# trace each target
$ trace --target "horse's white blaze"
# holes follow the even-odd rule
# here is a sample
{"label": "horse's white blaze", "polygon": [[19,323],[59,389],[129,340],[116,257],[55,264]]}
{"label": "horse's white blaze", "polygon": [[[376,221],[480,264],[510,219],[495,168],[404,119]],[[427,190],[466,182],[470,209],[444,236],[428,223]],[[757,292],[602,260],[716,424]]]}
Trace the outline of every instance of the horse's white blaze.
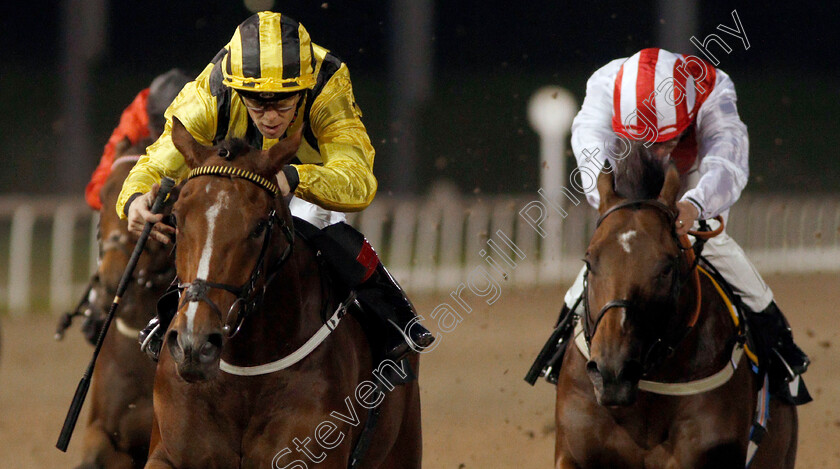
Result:
{"label": "horse's white blaze", "polygon": [[631,249],[630,242],[637,234],[635,230],[630,230],[618,236],[618,241],[621,246],[626,253],[631,253]]}
{"label": "horse's white blaze", "polygon": [[[216,224],[216,220],[222,208],[228,206],[229,197],[225,191],[220,191],[216,203],[208,209],[206,213],[207,225],[207,232],[203,248],[196,275],[196,278],[207,279],[209,272],[210,262],[213,249],[213,236]],[[198,302],[190,302],[188,309],[185,314],[187,318],[187,339],[189,340],[193,333],[195,316],[198,306]]]}

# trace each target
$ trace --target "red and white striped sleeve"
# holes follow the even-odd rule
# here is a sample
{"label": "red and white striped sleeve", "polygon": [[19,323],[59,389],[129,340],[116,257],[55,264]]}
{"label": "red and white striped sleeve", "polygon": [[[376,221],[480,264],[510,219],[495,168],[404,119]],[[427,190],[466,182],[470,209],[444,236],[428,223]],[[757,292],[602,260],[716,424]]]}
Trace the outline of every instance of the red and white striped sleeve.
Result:
{"label": "red and white striped sleeve", "polygon": [[612,145],[617,139],[612,127],[613,103],[613,90],[616,76],[622,64],[627,58],[620,58],[612,61],[595,72],[587,82],[585,99],[580,110],[573,121],[572,128],[571,144],[578,165],[580,186],[575,186],[585,191],[587,200],[593,207],[597,208],[601,200],[596,187],[597,177],[603,167],[608,156],[608,145]]}
{"label": "red and white striped sleeve", "polygon": [[687,191],[681,199],[690,201],[700,208],[700,218],[705,219],[712,218],[729,209],[738,199],[747,182],[749,174],[749,140],[746,126],[739,117],[736,104],[737,100],[734,84],[727,74],[718,69],[716,83],[713,91],[700,108],[696,121],[700,178],[695,187]]}

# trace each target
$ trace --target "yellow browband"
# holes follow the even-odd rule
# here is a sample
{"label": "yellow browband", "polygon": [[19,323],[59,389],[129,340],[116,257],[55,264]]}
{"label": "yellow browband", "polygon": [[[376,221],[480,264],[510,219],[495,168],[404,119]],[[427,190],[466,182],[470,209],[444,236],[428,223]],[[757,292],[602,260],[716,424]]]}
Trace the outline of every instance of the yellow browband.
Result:
{"label": "yellow browband", "polygon": [[203,166],[193,169],[189,172],[188,179],[204,175],[214,175],[232,177],[239,177],[247,180],[259,186],[265,190],[271,193],[276,197],[280,192],[276,184],[259,175],[249,171],[238,168],[226,166]]}

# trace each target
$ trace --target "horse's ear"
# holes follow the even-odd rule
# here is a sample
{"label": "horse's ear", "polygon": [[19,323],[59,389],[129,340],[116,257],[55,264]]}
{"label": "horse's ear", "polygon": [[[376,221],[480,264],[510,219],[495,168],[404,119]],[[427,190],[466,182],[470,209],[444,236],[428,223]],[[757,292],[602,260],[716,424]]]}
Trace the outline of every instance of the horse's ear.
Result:
{"label": "horse's ear", "polygon": [[295,156],[301,142],[303,128],[301,127],[298,131],[281,140],[267,151],[267,158],[263,169],[270,174],[275,174],[281,170],[284,165],[289,163]]}
{"label": "horse's ear", "polygon": [[615,191],[614,170],[606,171],[605,167],[599,174],[597,182],[597,187],[600,197],[599,212],[603,214],[607,210],[618,202],[620,198]]}
{"label": "horse's ear", "polygon": [[171,137],[176,149],[184,156],[188,166],[191,168],[200,167],[209,155],[208,148],[198,143],[178,118],[173,116]]}
{"label": "horse's ear", "polygon": [[675,207],[678,193],[680,189],[680,177],[675,164],[670,163],[666,173],[662,189],[658,199],[669,207]]}

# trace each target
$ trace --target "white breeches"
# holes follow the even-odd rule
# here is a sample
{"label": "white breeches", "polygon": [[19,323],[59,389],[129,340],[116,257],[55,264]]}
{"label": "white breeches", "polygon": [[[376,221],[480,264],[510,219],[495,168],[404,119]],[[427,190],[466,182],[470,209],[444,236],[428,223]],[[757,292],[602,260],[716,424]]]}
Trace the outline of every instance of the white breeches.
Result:
{"label": "white breeches", "polygon": [[345,213],[328,210],[294,196],[290,202],[289,206],[292,215],[302,219],[312,224],[320,229],[339,222],[346,221],[346,217]]}
{"label": "white breeches", "polygon": [[[761,312],[768,306],[773,299],[773,294],[738,244],[725,231],[710,240],[704,245],[702,254],[721,274],[731,287],[749,309],[754,312]],[[584,268],[580,272],[572,286],[567,292],[565,298],[566,305],[571,308],[583,292],[583,282]],[[695,223],[694,229],[699,228]],[[728,212],[723,219],[727,219]],[[582,312],[581,306],[578,312]],[[715,222],[711,223],[716,226]]]}

